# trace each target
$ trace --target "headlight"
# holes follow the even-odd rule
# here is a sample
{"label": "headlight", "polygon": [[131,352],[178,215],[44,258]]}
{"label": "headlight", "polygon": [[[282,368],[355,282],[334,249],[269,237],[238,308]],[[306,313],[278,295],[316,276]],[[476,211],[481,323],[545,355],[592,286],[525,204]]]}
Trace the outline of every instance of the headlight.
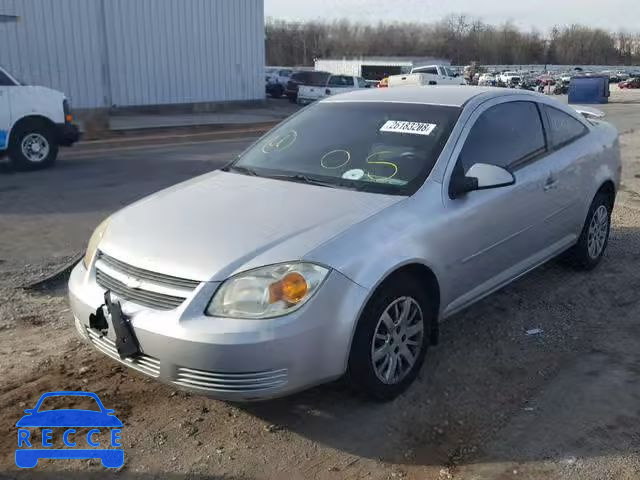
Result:
{"label": "headlight", "polygon": [[109,223],[109,218],[107,218],[97,227],[90,238],[86,252],[83,261],[84,266],[88,269],[95,254],[99,244],[106,230]]}
{"label": "headlight", "polygon": [[263,267],[241,273],[225,281],[216,292],[207,309],[207,315],[237,318],[254,319],[270,318],[287,314],[299,308],[311,298],[321,285],[328,273],[329,269],[310,263],[292,263],[294,262]]}

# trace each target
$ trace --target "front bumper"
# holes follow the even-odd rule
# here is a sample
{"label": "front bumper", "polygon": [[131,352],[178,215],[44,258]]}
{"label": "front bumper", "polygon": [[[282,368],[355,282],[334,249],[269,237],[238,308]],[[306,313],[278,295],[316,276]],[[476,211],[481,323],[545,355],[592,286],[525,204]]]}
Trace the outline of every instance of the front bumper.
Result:
{"label": "front bumper", "polygon": [[80,132],[78,126],[72,123],[64,123],[62,124],[56,124],[56,138],[59,145],[64,146],[70,146],[79,141],[80,137]]}
{"label": "front bumper", "polygon": [[367,290],[335,271],[331,271],[321,288],[311,300],[300,309],[286,316],[265,320],[248,320],[210,317],[203,314],[219,282],[203,282],[185,302],[174,310],[157,311],[122,301],[123,312],[128,316],[143,353],[133,359],[120,360],[112,340],[89,328],[89,318],[103,302],[104,289],[95,283],[95,274],[80,263],[74,268],[69,281],[69,296],[77,330],[83,338],[91,342],[98,350],[130,367],[164,382],[218,399],[242,401],[267,399],[281,396],[338,378],[345,373],[353,333],[360,310],[367,297]]}

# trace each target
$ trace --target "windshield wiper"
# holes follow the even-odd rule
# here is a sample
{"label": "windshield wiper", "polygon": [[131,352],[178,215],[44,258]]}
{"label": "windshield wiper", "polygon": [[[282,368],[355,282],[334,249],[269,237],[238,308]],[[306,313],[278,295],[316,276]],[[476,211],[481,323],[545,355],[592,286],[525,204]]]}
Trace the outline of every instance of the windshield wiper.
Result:
{"label": "windshield wiper", "polygon": [[247,167],[234,165],[224,167],[220,169],[223,171],[228,172],[236,172],[247,175],[254,176],[258,176],[258,173],[252,169]]}
{"label": "windshield wiper", "polygon": [[345,182],[341,182],[337,183],[328,182],[316,179],[303,174],[275,174],[271,175],[265,175],[265,177],[270,178],[290,181],[326,187],[331,188],[340,188],[359,189],[359,187],[352,182],[345,184]]}

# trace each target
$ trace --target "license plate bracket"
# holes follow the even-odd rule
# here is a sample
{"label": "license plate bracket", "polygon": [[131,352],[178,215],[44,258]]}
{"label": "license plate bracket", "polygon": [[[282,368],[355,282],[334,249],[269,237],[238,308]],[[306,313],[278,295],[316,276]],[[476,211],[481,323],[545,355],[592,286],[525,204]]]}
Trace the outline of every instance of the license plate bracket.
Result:
{"label": "license plate bracket", "polygon": [[121,359],[128,358],[140,354],[140,349],[139,344],[129,320],[123,312],[120,302],[111,298],[111,293],[108,289],[104,295],[105,304],[98,307],[95,314],[90,314],[89,323],[90,328],[106,333],[109,329],[109,323],[105,314],[105,310],[110,318],[112,327],[115,334],[115,342],[116,348]]}

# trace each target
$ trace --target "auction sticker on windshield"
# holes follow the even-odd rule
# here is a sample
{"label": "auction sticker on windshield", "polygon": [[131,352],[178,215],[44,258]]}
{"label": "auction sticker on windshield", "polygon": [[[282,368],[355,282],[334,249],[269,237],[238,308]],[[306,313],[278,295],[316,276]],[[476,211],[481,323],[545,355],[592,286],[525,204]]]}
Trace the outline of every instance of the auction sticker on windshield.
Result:
{"label": "auction sticker on windshield", "polygon": [[429,136],[437,125],[429,123],[415,122],[405,121],[389,120],[380,128],[381,132],[405,133],[409,134],[422,135]]}

